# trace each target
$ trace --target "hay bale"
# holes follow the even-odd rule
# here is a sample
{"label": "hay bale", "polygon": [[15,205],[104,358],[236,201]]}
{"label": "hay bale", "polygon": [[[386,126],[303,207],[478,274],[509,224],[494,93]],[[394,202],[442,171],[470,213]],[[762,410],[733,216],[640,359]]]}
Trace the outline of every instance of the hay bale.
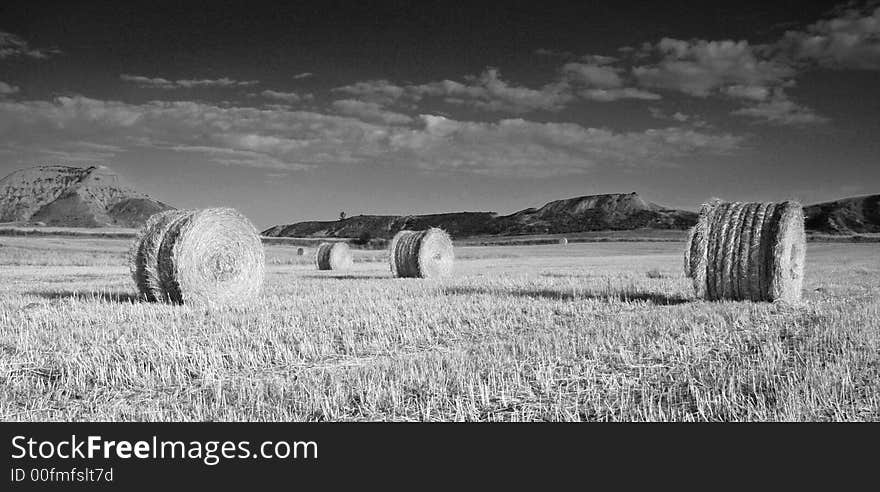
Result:
{"label": "hay bale", "polygon": [[138,233],[129,250],[128,261],[131,274],[139,293],[145,300],[154,301],[162,295],[159,286],[157,263],[158,251],[163,237],[173,219],[185,212],[180,210],[168,210],[150,216]]}
{"label": "hay bale", "polygon": [[768,203],[731,203],[714,200],[702,206],[697,224],[690,230],[684,254],[684,272],[692,281],[697,296],[709,300],[797,301],[801,294],[806,243],[803,210],[798,202]]}
{"label": "hay bale", "polygon": [[333,243],[321,243],[316,251],[315,262],[318,270],[344,270],[353,267],[353,258],[349,245],[343,242],[335,242]]}
{"label": "hay bale", "polygon": [[257,231],[251,222],[243,215],[231,208],[214,208],[182,212],[172,218],[162,238],[157,257],[158,281],[159,287],[157,299],[175,303],[192,303],[209,307],[240,306],[252,302],[260,293],[264,277],[265,263],[264,249]]}
{"label": "hay bale", "polygon": [[303,256],[304,254],[304,249],[300,247],[301,248],[298,248],[296,252],[297,256]]}
{"label": "hay bale", "polygon": [[694,241],[695,231],[695,227],[693,227],[688,230],[688,232],[685,244],[683,259],[683,271],[686,278],[692,278],[692,264],[691,266],[692,250]]}
{"label": "hay bale", "polygon": [[395,277],[439,278],[450,275],[454,261],[454,253],[452,241],[446,232],[438,228],[431,228],[423,231],[413,231],[405,230],[401,231],[394,236],[389,251],[389,260],[392,273]]}
{"label": "hay bale", "polygon": [[568,240],[568,239],[564,237],[559,239],[559,244],[563,246],[567,245],[569,241]]}

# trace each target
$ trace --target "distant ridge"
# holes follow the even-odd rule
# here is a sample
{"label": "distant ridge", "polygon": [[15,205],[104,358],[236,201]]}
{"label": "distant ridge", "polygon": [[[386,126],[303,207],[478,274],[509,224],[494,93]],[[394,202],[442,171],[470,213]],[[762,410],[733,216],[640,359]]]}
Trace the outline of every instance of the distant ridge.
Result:
{"label": "distant ridge", "polygon": [[805,207],[805,224],[807,229],[833,234],[880,233],[880,194],[875,194],[821,203]]}
{"label": "distant ridge", "polygon": [[65,227],[140,227],[149,216],[157,212],[173,208],[137,191],[123,181],[118,174],[104,166],[75,167],[59,165],[51,165],[30,168],[13,172],[0,180],[0,222],[32,224]]}
{"label": "distant ridge", "polygon": [[[591,195],[552,201],[539,208],[528,208],[503,217],[491,212],[467,212],[421,215],[393,216],[361,215],[337,221],[313,221],[274,226],[263,231],[263,235],[271,237],[327,237],[350,238],[366,234],[374,238],[389,238],[402,229],[420,230],[430,227],[441,227],[457,238],[494,235],[502,236],[556,234],[612,230],[656,229],[665,230],[686,230],[696,223],[697,213],[669,208],[643,200],[637,193]],[[806,230],[814,232],[835,235],[847,235],[871,233],[880,233],[880,195],[868,195],[804,206]]]}
{"label": "distant ridge", "polygon": [[441,227],[457,238],[484,235],[554,234],[603,230],[625,230],[641,228],[668,229],[686,229],[696,222],[697,213],[667,208],[644,201],[637,193],[592,195],[550,202],[539,208],[526,209],[504,217],[492,212],[466,212],[424,215],[390,216],[361,215],[338,221],[314,221],[275,226],[264,231],[263,235],[273,237],[358,237],[365,234],[375,238],[389,238],[402,229],[420,230],[430,227]]}

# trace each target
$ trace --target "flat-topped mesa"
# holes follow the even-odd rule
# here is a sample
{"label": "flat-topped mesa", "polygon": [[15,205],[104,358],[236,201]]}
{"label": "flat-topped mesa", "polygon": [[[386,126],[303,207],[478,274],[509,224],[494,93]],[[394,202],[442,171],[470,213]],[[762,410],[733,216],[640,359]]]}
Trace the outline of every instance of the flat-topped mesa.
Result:
{"label": "flat-topped mesa", "polygon": [[157,201],[131,187],[116,173],[108,167],[99,165],[84,167],[50,165],[25,169],[14,172],[0,180],[0,222],[37,222],[52,226],[73,227],[100,227],[104,226],[139,227],[152,214],[172,207]]}
{"label": "flat-topped mesa", "polygon": [[624,215],[643,210],[663,210],[664,208],[658,205],[644,201],[636,192],[626,194],[610,194],[590,195],[553,201],[536,210],[535,214],[541,217],[563,214],[574,215],[580,215],[598,210],[610,215]]}

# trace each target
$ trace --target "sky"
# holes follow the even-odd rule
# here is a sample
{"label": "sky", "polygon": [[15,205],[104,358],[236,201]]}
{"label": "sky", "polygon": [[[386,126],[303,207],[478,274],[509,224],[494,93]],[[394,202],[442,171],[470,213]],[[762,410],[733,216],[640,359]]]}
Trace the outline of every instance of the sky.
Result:
{"label": "sky", "polygon": [[880,192],[880,1],[842,3],[665,1],[661,2],[471,2],[464,8],[445,2],[180,2],[27,2],[0,3],[0,175],[40,164],[107,165],[150,196],[179,208],[233,206],[262,227],[305,220],[333,220],[340,214],[404,214],[473,211],[508,213],[552,200],[590,194],[635,192],[661,205],[693,210],[708,199],[821,201]]}

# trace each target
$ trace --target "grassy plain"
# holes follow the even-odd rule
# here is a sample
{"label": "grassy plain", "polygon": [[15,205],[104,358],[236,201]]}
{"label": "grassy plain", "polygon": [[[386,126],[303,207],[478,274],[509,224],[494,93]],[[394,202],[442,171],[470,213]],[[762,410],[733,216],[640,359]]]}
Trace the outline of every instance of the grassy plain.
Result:
{"label": "grassy plain", "polygon": [[610,242],[533,246],[456,247],[456,275],[446,280],[392,279],[382,251],[355,251],[355,269],[344,272],[319,272],[312,266],[313,249],[298,257],[294,246],[268,245],[266,290],[259,303],[246,310],[208,312],[193,307],[140,303],[123,259],[129,240],[67,237],[0,237],[0,420],[697,420],[880,420],[880,244],[809,243],[803,304],[797,305],[697,301],[681,271],[681,242]]}

